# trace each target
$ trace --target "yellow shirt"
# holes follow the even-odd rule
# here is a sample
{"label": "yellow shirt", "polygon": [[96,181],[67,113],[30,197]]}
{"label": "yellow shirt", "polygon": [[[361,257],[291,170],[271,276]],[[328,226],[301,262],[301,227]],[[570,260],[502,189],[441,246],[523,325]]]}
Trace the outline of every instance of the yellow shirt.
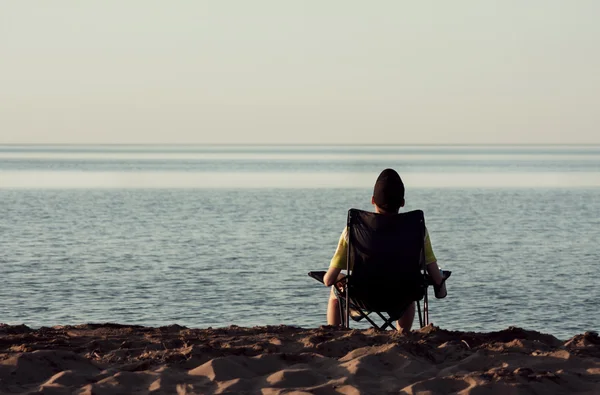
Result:
{"label": "yellow shirt", "polygon": [[[341,235],[339,239],[338,246],[332,259],[330,263],[330,268],[335,268],[345,270],[347,266],[347,247],[348,237],[347,228],[345,228]],[[428,265],[437,262],[436,258],[433,252],[431,244],[429,234],[426,228],[425,235],[424,245],[425,253],[425,264]]]}

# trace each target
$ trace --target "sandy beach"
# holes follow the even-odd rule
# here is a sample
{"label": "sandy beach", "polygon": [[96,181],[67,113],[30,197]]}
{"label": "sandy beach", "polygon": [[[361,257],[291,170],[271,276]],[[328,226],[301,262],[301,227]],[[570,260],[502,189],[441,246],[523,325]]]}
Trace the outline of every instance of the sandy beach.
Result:
{"label": "sandy beach", "polygon": [[111,324],[93,324],[34,329],[23,326],[0,325],[0,393],[89,394],[143,394],[147,393],[184,394],[281,394],[285,393],[344,394],[420,393],[507,394],[600,393],[600,339],[596,333],[585,333],[563,342],[550,335],[514,328],[492,333],[453,332],[430,326],[407,335],[371,330],[346,330],[329,327],[307,329],[285,326],[190,329],[176,325],[157,328]]}

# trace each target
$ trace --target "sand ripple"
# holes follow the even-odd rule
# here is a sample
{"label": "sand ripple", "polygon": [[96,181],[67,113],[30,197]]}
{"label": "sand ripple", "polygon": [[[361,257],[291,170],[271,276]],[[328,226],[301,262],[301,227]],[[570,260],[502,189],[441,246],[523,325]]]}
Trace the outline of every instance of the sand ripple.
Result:
{"label": "sand ripple", "polygon": [[406,336],[391,332],[378,332],[374,330],[345,330],[329,327],[310,329],[281,326],[246,328],[190,329],[176,325],[156,328],[110,324],[98,324],[32,329],[25,326],[0,325],[0,393],[87,394],[236,394],[240,393],[261,394],[307,394],[458,393],[463,394],[600,393],[600,339],[596,333],[587,333],[563,342],[552,336],[516,328],[489,333],[453,332],[431,326]]}

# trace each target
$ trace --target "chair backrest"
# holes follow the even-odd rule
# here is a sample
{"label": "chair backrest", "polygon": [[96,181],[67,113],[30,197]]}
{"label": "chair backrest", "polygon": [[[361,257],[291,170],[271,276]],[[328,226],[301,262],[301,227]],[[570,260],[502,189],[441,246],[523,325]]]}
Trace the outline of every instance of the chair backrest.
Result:
{"label": "chair backrest", "polygon": [[425,289],[423,272],[424,266],[424,252],[425,224],[423,212],[419,210],[391,215],[384,215],[351,208],[348,213],[348,258],[353,266],[349,280],[349,295],[364,308],[374,311],[391,311],[403,303],[422,299]]}

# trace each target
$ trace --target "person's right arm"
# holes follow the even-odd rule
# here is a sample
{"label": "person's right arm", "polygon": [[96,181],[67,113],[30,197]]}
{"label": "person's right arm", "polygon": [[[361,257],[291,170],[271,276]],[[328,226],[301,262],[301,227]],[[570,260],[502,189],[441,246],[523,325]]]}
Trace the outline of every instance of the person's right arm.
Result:
{"label": "person's right arm", "polygon": [[427,271],[430,276],[434,282],[437,286],[441,285],[443,281],[443,278],[439,268],[437,264],[437,262],[432,262],[426,266]]}
{"label": "person's right arm", "polygon": [[424,247],[426,268],[427,272],[433,280],[435,285],[437,286],[441,285],[443,281],[443,277],[437,264],[437,259],[433,251],[428,231],[426,228],[425,233]]}

